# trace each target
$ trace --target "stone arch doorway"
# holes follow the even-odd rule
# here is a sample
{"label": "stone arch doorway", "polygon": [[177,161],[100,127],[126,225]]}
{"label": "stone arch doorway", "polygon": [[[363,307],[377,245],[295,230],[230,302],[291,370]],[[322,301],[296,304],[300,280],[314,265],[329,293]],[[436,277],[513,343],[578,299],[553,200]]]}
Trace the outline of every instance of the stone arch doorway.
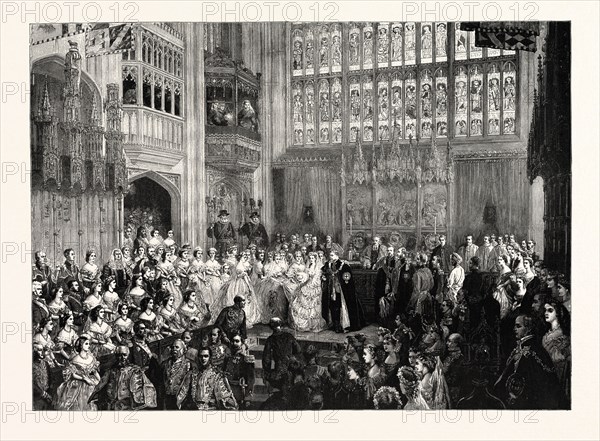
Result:
{"label": "stone arch doorway", "polygon": [[127,193],[124,199],[124,217],[125,225],[131,225],[136,229],[141,225],[159,229],[161,236],[166,237],[169,229],[173,230],[177,241],[181,242],[181,199],[179,191],[171,182],[156,172],[148,171],[135,176],[130,179]]}

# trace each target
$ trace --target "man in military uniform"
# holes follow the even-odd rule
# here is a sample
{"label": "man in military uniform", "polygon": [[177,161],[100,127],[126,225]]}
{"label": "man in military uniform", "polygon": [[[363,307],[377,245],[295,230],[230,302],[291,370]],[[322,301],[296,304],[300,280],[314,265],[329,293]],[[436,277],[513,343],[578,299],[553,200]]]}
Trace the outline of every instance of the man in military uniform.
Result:
{"label": "man in military uniform", "polygon": [[543,410],[558,409],[561,396],[560,387],[551,358],[534,336],[533,331],[533,320],[531,316],[522,314],[516,318],[513,330],[517,341],[517,345],[508,358],[505,369],[494,385],[498,395],[505,403],[508,409],[536,409]]}
{"label": "man in military uniform", "polygon": [[32,279],[38,281],[42,284],[43,298],[50,299],[53,286],[53,274],[52,269],[48,266],[47,261],[47,256],[45,251],[37,251],[35,254],[35,262],[32,268]]}
{"label": "man in military uniform", "polygon": [[269,245],[269,240],[267,232],[264,226],[260,222],[260,216],[258,212],[253,212],[250,217],[250,220],[243,225],[240,230],[241,234],[242,234],[248,238],[249,244],[254,244],[258,247],[262,249],[266,249]]}
{"label": "man in military uniform", "polygon": [[168,359],[164,361],[162,366],[164,385],[164,408],[168,410],[174,410],[178,409],[177,404],[177,396],[185,378],[188,373],[192,368],[191,362],[186,357],[187,348],[182,339],[176,339],[171,346],[171,355]]}
{"label": "man in military uniform", "polygon": [[43,320],[51,316],[51,314],[45,301],[42,296],[43,295],[43,291],[41,282],[37,281],[33,281],[32,286],[32,324],[34,328]]}
{"label": "man in military uniform", "polygon": [[255,363],[254,356],[248,354],[248,349],[240,335],[233,335],[232,344],[233,354],[225,358],[224,371],[232,389],[235,398],[239,405],[242,410],[245,406],[246,399],[252,395],[255,381]]}
{"label": "man in military uniform", "polygon": [[[73,279],[79,282],[80,285],[82,285],[82,280],[79,267],[75,262],[75,253],[73,249],[69,248],[64,251],[65,262],[61,265],[57,266],[56,280],[56,284],[66,289],[66,283],[68,279]],[[83,290],[86,295],[89,291],[89,289],[84,287]]]}
{"label": "man in military uniform", "polygon": [[236,410],[238,405],[227,379],[221,370],[214,367],[211,363],[212,354],[210,348],[202,348],[199,353],[200,359],[200,366],[189,371],[184,380],[177,396],[177,408],[207,410]]}
{"label": "man in military uniform", "polygon": [[141,410],[147,408],[155,408],[157,405],[155,388],[139,366],[131,364],[128,359],[129,355],[129,348],[125,346],[116,347],[117,362],[105,373],[100,381],[96,386],[87,402],[99,401],[98,407],[103,410],[115,410],[119,411],[128,410]]}
{"label": "man in military uniform", "polygon": [[33,348],[33,355],[32,376],[33,380],[32,384],[33,392],[33,410],[38,411],[52,409],[52,398],[49,392],[49,373],[50,375],[48,364],[45,359],[45,348],[39,343],[34,343]]}
{"label": "man in military uniform", "polygon": [[220,210],[218,218],[218,221],[208,228],[207,233],[209,238],[214,238],[216,241],[215,247],[217,250],[219,258],[224,258],[229,247],[233,245],[237,238],[236,232],[229,219],[229,214],[227,210]]}
{"label": "man in military uniform", "polygon": [[247,337],[246,316],[244,309],[246,302],[245,296],[240,295],[234,296],[234,305],[228,306],[224,308],[219,315],[215,323],[215,326],[220,328],[226,335],[229,341],[231,341],[235,334],[239,333],[245,341]]}

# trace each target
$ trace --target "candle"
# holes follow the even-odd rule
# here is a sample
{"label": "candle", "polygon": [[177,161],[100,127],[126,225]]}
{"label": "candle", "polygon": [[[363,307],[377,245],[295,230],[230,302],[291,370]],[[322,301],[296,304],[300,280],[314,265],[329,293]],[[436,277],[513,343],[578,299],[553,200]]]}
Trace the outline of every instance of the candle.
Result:
{"label": "candle", "polygon": [[437,213],[436,216],[434,218],[434,235],[436,235],[436,231],[437,217]]}
{"label": "candle", "polygon": [[352,217],[349,218],[350,235],[351,237],[352,235]]}

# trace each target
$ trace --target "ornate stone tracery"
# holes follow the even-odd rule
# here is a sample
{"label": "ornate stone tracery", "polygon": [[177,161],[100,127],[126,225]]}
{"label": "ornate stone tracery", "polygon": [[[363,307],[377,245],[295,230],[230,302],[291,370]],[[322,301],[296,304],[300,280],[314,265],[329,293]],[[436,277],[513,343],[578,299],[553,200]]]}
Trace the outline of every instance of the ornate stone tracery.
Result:
{"label": "ornate stone tracery", "polygon": [[360,233],[366,236],[381,236],[387,240],[399,240],[405,247],[407,243],[412,247],[424,245],[435,240],[430,236],[446,231],[448,223],[448,201],[453,180],[453,155],[449,144],[446,150],[441,153],[433,136],[430,143],[413,142],[412,137],[407,144],[402,145],[396,137],[388,150],[383,145],[371,148],[369,153],[365,155],[361,142],[357,143],[356,149],[350,153],[343,152],[340,175],[342,179],[342,197],[345,208],[344,217],[344,236],[352,243],[356,234]]}

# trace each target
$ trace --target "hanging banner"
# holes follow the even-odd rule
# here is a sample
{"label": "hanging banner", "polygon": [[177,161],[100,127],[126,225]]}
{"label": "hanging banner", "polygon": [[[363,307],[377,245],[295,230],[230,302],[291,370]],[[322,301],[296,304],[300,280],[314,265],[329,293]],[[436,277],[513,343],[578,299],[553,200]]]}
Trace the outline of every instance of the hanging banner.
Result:
{"label": "hanging banner", "polygon": [[509,50],[523,50],[535,52],[537,47],[536,44],[536,38],[539,34],[539,22],[467,22],[461,24],[461,30],[466,31],[475,31],[475,45],[478,47],[486,47]]}
{"label": "hanging banner", "polygon": [[134,42],[131,24],[115,23],[98,23],[86,32],[86,57],[90,57],[109,54],[117,53],[132,49],[134,48]]}

